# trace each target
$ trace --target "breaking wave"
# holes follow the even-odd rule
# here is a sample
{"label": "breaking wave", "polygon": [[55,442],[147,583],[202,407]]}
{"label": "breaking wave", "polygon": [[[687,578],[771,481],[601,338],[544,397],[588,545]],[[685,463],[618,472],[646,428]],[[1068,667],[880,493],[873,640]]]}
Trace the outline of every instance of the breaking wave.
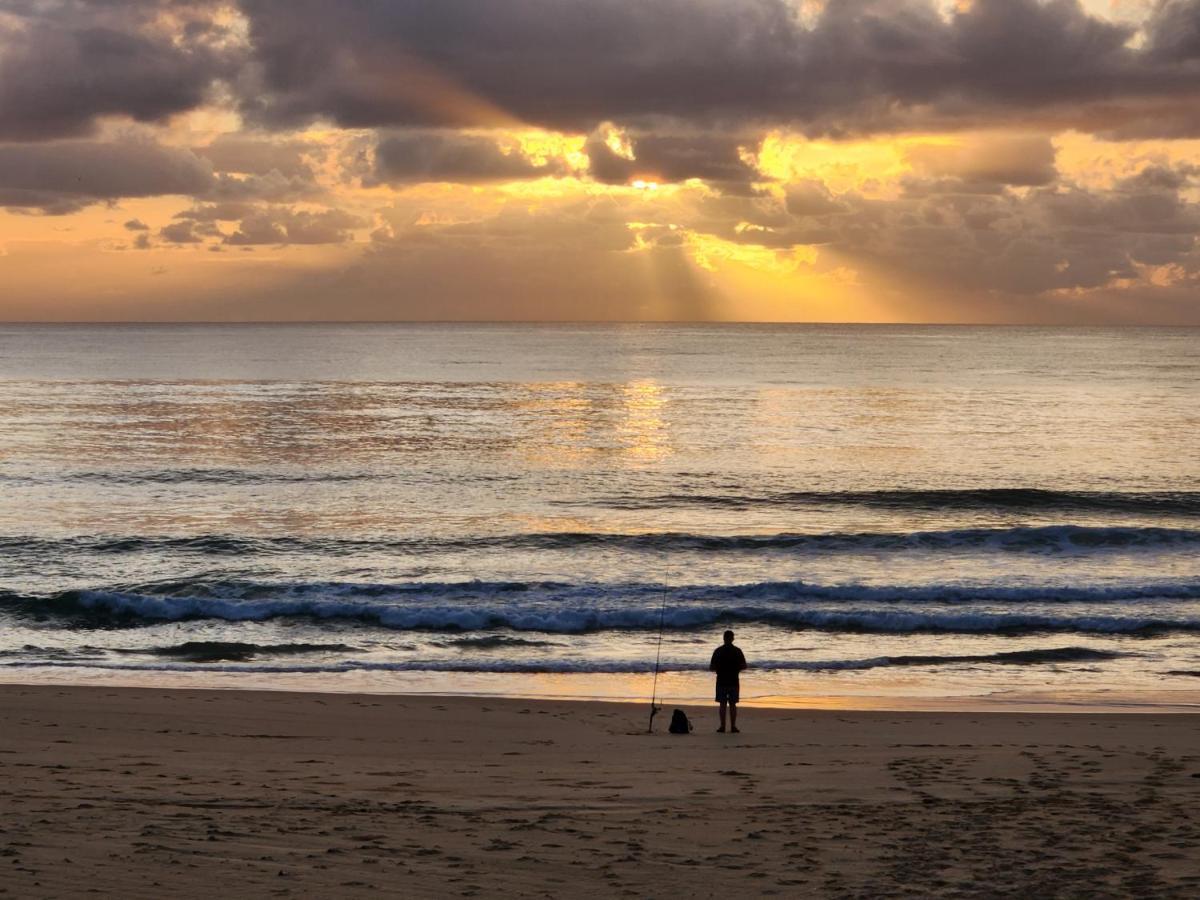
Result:
{"label": "breaking wave", "polygon": [[[213,664],[204,664],[204,660],[193,659],[186,663],[119,663],[91,660],[52,660],[0,662],[0,667],[47,667],[92,668],[140,671],[186,671],[282,673],[337,673],[354,671],[524,673],[577,673],[600,674],[643,673],[654,670],[654,660],[595,661],[563,659],[529,660],[414,660],[379,662],[353,660],[310,664],[233,666],[218,663],[231,657],[213,657]],[[934,667],[952,665],[1033,665],[1083,663],[1110,660],[1127,654],[1080,647],[1055,648],[967,655],[886,656],[864,659],[826,660],[767,660],[755,662],[758,670],[826,672],[896,667]],[[666,660],[661,666],[662,671],[704,671],[705,665],[694,662]]]}
{"label": "breaking wave", "polygon": [[1002,528],[972,528],[907,532],[856,532],[713,535],[676,532],[632,534],[593,532],[558,532],[476,536],[468,538],[356,539],[203,535],[184,537],[157,537],[119,536],[54,540],[25,537],[0,537],[0,551],[44,555],[161,553],[195,555],[315,554],[344,556],[367,552],[415,554],[494,549],[545,551],[597,548],[650,553],[669,552],[738,553],[771,552],[801,554],[986,551],[1052,555],[1134,550],[1165,550],[1200,546],[1200,530],[1161,527],[1052,525]]}
{"label": "breaking wave", "polygon": [[81,627],[127,626],[150,622],[209,619],[237,622],[297,617],[362,621],[397,630],[475,631],[500,628],[563,634],[622,629],[701,628],[724,622],[759,622],[799,629],[860,632],[963,632],[1069,631],[1103,633],[1132,633],[1167,630],[1200,631],[1200,614],[1186,602],[1200,599],[1200,579],[1158,583],[1020,587],[956,584],[905,586],[821,585],[789,581],[717,586],[535,582],[410,582],[397,584],[214,582],[172,582],[131,589],[77,590],[39,596],[0,592],[0,610],[26,618],[73,617]]}

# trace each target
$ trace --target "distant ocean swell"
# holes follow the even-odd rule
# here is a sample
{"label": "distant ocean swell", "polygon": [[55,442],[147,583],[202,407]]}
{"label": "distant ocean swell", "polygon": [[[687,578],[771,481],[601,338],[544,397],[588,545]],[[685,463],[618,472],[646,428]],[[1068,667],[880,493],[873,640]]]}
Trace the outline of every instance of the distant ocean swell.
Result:
{"label": "distant ocean swell", "polygon": [[0,536],[0,552],[50,555],[160,553],[199,555],[285,554],[301,553],[342,556],[369,551],[415,554],[488,549],[543,551],[595,548],[637,552],[775,552],[795,554],[986,551],[1044,554],[1189,548],[1200,544],[1200,530],[1160,527],[1051,525],[1001,528],[967,528],[900,533],[878,532],[791,533],[754,535],[706,535],[674,532],[634,534],[595,532],[557,532],[482,536],[453,539],[425,538],[403,539],[263,537],[243,537],[217,534],[182,537],[121,536],[55,539],[19,536]]}
{"label": "distant ocean swell", "polygon": [[375,480],[384,477],[370,472],[350,473],[261,472],[252,470],[230,469],[168,469],[137,471],[85,471],[63,472],[42,476],[0,473],[0,483],[25,484],[72,483],[94,483],[110,485],[170,484],[243,485],[271,483],[349,482]]}
{"label": "distant ocean swell", "polygon": [[629,509],[647,509],[695,506],[750,508],[757,506],[809,507],[860,507],[898,511],[985,511],[1000,510],[1030,513],[1124,513],[1171,516],[1200,516],[1200,491],[1136,492],[1066,491],[1025,488],[985,488],[978,489],[879,490],[869,491],[791,491],[764,493],[672,493],[658,496],[618,495],[596,500],[598,505]]}
{"label": "distant ocean swell", "polygon": [[[258,656],[287,655],[278,647],[243,644],[235,645],[215,644],[207,657],[192,643],[181,648],[156,648],[145,652],[149,655],[182,658],[187,662],[113,662],[96,653],[83,654],[81,659],[45,659],[46,653],[40,648],[30,648],[43,658],[0,660],[0,668],[56,667],[61,668],[93,668],[132,671],[179,671],[285,673],[336,673],[356,671],[423,671],[503,673],[579,673],[602,674],[641,673],[654,671],[654,660],[616,660],[602,661],[559,659],[518,660],[469,658],[464,660],[422,659],[383,662],[344,660],[317,663],[225,665],[225,661],[248,663]],[[904,655],[842,660],[755,660],[755,669],[773,671],[844,671],[894,667],[933,667],[951,665],[1007,665],[1018,666],[1102,662],[1130,654],[1080,647],[1066,647],[984,654],[956,655]],[[702,661],[665,660],[660,667],[664,671],[706,671]]]}
{"label": "distant ocean swell", "polygon": [[768,582],[727,586],[666,586],[654,584],[571,584],[551,582],[491,582],[370,584],[332,583],[277,584],[233,581],[160,583],[140,588],[65,591],[41,596],[0,591],[0,612],[36,619],[73,617],[80,627],[135,625],[141,622],[211,619],[237,622],[291,617],[356,620],[399,630],[478,630],[499,628],[557,633],[657,628],[660,622],[672,629],[706,628],[724,622],[758,622],[799,629],[888,633],[934,631],[967,633],[1041,631],[1108,633],[1200,630],[1200,613],[1190,601],[1200,600],[1200,578],[1173,582],[1059,587],[1011,587],[956,585],[895,586],[817,585],[800,582]]}
{"label": "distant ocean swell", "polygon": [[[897,512],[980,512],[999,511],[1036,514],[1125,513],[1147,516],[1200,517],[1200,491],[1080,491],[1027,488],[933,489],[903,489],[856,491],[759,491],[732,484],[727,492],[712,492],[708,476],[695,481],[705,489],[654,494],[636,492],[589,496],[585,505],[618,509],[657,509],[699,506],[738,509],[761,507],[837,508],[856,507]],[[119,485],[237,485],[409,481],[413,477],[406,473],[362,471],[305,472],[191,468],[105,471],[69,471],[46,475],[0,473],[0,483],[27,484],[88,483]],[[519,476],[475,473],[455,477],[471,482],[512,481]],[[582,501],[578,498],[547,501],[553,505],[576,505]]]}

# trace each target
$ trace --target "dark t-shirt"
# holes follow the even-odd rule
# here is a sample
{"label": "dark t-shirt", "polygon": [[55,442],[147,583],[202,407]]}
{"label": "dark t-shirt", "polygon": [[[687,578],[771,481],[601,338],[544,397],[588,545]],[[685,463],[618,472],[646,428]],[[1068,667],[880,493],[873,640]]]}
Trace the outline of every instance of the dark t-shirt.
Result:
{"label": "dark t-shirt", "polygon": [[722,645],[714,651],[709,668],[715,671],[717,684],[726,685],[737,685],[739,681],[739,672],[747,667],[744,655],[741,650],[734,645]]}

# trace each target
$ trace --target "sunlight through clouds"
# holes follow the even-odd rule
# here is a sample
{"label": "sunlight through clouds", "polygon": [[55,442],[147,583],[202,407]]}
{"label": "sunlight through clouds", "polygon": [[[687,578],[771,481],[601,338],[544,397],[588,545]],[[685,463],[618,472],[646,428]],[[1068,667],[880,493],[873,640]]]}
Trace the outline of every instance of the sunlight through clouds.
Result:
{"label": "sunlight through clouds", "polygon": [[[294,304],[272,297],[238,307],[238,316],[408,316],[409,282],[448,316],[509,318],[536,309],[552,318],[666,315],[801,319],[813,316],[814,291],[830,291],[844,316],[1016,321],[1088,317],[1087,296],[1103,319],[1122,306],[1150,321],[1200,321],[1191,293],[1200,281],[1200,89],[1191,74],[1200,55],[1200,2],[1193,0],[914,0],[898,5],[794,0],[599,0],[585,22],[571,5],[536,0],[467,17],[452,9],[428,18],[412,3],[347,5],[341,16],[316,3],[131,0],[99,6],[29,5],[0,15],[0,237],[7,285],[32,285],[31,273],[91,266],[146,305],[137,285],[161,283],[163,269],[189,272],[177,296],[203,298],[222,317],[235,272],[267,267]],[[578,311],[570,300],[581,271],[629,298]],[[43,302],[14,290],[0,301],[0,315],[37,318]],[[128,51],[114,56],[93,38],[119,34]],[[121,317],[117,305],[97,304],[96,315]],[[342,291],[334,307],[317,291]]]}

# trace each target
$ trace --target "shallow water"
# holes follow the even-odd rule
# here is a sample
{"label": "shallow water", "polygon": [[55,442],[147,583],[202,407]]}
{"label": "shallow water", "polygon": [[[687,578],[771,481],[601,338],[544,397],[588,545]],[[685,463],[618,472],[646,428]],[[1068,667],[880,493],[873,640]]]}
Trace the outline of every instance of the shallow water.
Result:
{"label": "shallow water", "polygon": [[1200,391],[1200,333],[1193,330],[828,326],[549,326],[319,325],[307,326],[0,326],[0,679],[106,681],[620,696],[649,692],[663,622],[661,689],[674,698],[707,696],[706,657],[728,625],[755,666],[743,694],[802,701],[805,696],[917,698],[1049,695],[1136,696],[1139,702],[1175,702],[1200,687]]}

